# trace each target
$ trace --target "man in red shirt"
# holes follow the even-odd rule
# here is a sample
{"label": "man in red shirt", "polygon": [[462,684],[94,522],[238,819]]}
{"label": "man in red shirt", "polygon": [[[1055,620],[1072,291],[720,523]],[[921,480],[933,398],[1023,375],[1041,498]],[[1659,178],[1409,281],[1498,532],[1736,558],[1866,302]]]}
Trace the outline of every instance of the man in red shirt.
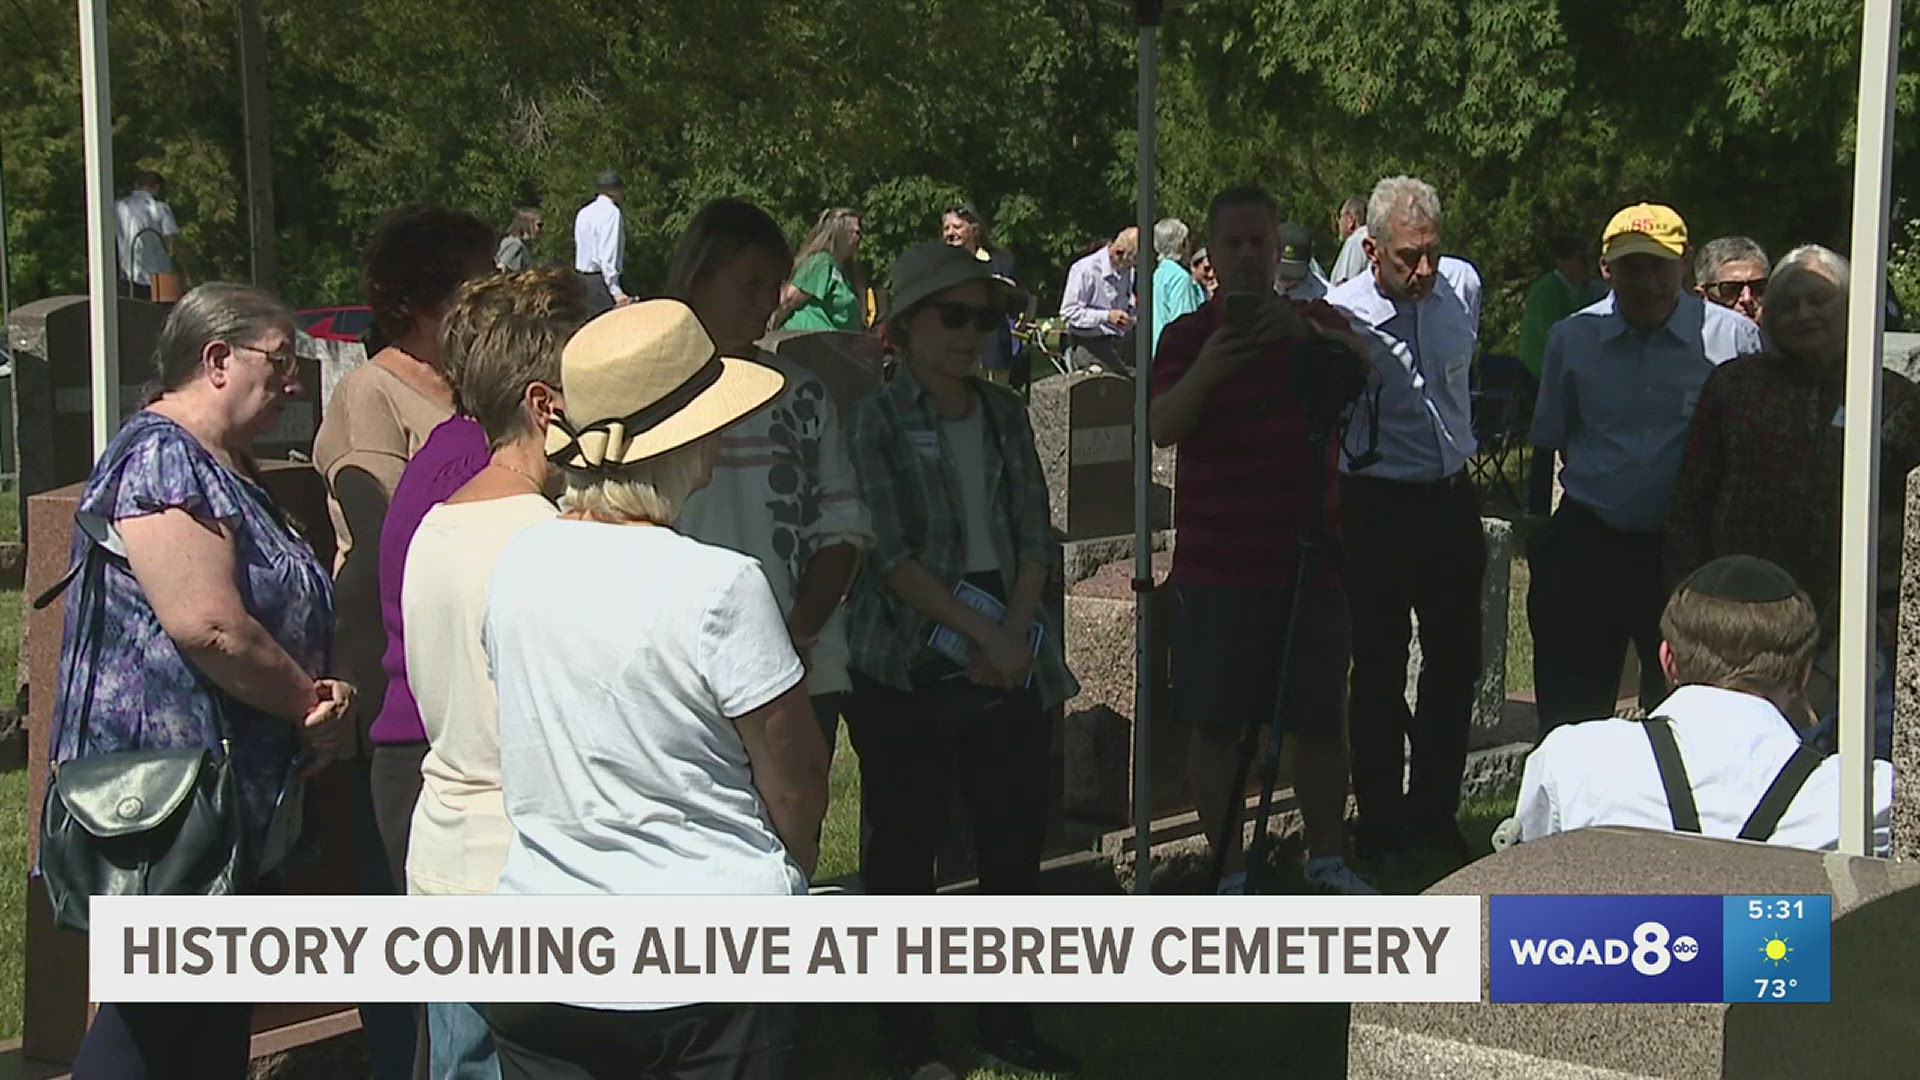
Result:
{"label": "man in red shirt", "polygon": [[[1350,895],[1377,892],[1346,865],[1344,819],[1348,769],[1342,726],[1350,644],[1350,616],[1339,573],[1330,555],[1337,524],[1334,444],[1317,453],[1308,440],[1307,415],[1295,390],[1295,357],[1300,347],[1317,336],[1337,338],[1349,346],[1356,365],[1367,352],[1339,312],[1320,300],[1305,305],[1275,295],[1279,221],[1275,200],[1256,187],[1222,191],[1210,205],[1208,248],[1220,286],[1212,301],[1165,327],[1153,364],[1150,430],[1156,446],[1180,446],[1176,482],[1174,562],[1171,577],[1181,602],[1173,650],[1174,708],[1194,728],[1189,753],[1189,782],[1209,843],[1226,857],[1221,893],[1244,891],[1239,804],[1233,791],[1241,742],[1249,725],[1268,725],[1276,707],[1301,534],[1310,528],[1326,538],[1303,592],[1284,705],[1286,725],[1297,739],[1293,772],[1307,833],[1307,882],[1320,891]],[[1228,306],[1243,303],[1251,310],[1243,325],[1227,326]]]}

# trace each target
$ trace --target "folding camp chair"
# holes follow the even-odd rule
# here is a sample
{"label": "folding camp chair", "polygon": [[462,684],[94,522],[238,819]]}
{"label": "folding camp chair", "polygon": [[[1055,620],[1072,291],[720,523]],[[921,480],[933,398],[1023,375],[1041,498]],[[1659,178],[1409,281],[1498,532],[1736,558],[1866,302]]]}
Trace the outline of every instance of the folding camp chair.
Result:
{"label": "folding camp chair", "polygon": [[1483,499],[1491,504],[1504,497],[1516,513],[1526,509],[1526,470],[1529,458],[1528,434],[1532,404],[1531,381],[1518,356],[1485,352],[1476,359],[1471,374],[1471,397],[1474,433],[1480,449],[1468,462],[1471,478],[1482,491]]}

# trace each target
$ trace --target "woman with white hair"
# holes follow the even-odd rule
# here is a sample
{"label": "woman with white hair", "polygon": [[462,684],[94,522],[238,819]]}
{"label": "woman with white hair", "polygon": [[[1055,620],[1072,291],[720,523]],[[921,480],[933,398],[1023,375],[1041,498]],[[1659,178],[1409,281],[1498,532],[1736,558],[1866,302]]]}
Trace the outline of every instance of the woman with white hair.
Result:
{"label": "woman with white hair", "polygon": [[1173,321],[1197,309],[1207,300],[1207,294],[1186,265],[1190,235],[1189,227],[1179,219],[1169,217],[1157,223],[1153,232],[1157,261],[1153,281],[1153,304],[1152,319],[1153,343],[1156,350],[1162,330]]}
{"label": "woman with white hair", "polygon": [[[1837,633],[1845,379],[1848,362],[1877,363],[1873,355],[1850,360],[1846,352],[1847,260],[1826,248],[1810,245],[1793,250],[1776,265],[1767,281],[1761,325],[1765,349],[1721,364],[1708,378],[1699,395],[1670,508],[1664,560],[1670,584],[1715,558],[1730,554],[1754,555],[1781,565],[1802,585],[1820,613],[1822,655],[1808,697],[1816,716],[1826,716],[1837,703],[1829,672]],[[1905,476],[1920,463],[1920,387],[1891,371],[1883,373],[1880,586],[1881,643],[1886,661],[1895,640]],[[1877,755],[1890,755],[1890,693],[1877,739]]]}
{"label": "woman with white hair", "polygon": [[[497,687],[501,790],[513,833],[495,892],[502,895],[803,894],[815,863],[826,796],[826,752],[806,697],[805,672],[766,577],[753,557],[695,541],[673,529],[682,505],[712,474],[715,434],[771,402],[783,390],[784,376],[758,363],[722,356],[692,310],[678,300],[654,300],[623,307],[589,322],[567,342],[561,360],[563,404],[552,416],[545,446],[566,480],[561,515],[525,529],[503,548],[491,576],[481,637]],[[485,1008],[505,1080],[653,1075],[732,1077],[782,1075],[794,1032],[791,1008],[769,1004],[612,1005],[496,1004]]]}

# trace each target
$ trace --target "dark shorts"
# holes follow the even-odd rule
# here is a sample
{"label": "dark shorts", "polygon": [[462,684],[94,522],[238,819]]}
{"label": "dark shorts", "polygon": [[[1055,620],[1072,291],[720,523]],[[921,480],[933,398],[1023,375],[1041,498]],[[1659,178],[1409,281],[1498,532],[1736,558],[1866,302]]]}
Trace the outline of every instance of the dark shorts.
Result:
{"label": "dark shorts", "polygon": [[[1268,725],[1272,719],[1286,637],[1291,589],[1181,586],[1172,657],[1173,701],[1177,718],[1211,734],[1238,736],[1249,724]],[[1343,730],[1352,620],[1344,592],[1335,585],[1309,585],[1301,601],[1298,647],[1294,650],[1283,723],[1286,732],[1313,737],[1337,737]]]}

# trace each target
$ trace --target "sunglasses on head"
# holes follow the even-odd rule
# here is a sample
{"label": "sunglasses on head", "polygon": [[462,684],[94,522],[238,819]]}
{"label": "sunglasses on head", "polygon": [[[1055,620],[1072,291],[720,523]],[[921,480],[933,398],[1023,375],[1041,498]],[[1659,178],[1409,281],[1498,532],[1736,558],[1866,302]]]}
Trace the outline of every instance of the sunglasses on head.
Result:
{"label": "sunglasses on head", "polygon": [[948,329],[959,330],[970,322],[977,330],[988,331],[1001,327],[1004,318],[1000,310],[993,307],[980,307],[954,302],[937,302],[930,305],[939,315],[942,325]]}
{"label": "sunglasses on head", "polygon": [[1739,299],[1743,291],[1749,288],[1756,299],[1762,298],[1766,288],[1766,278],[1758,278],[1749,280],[1728,280],[1710,283],[1704,287],[1711,296],[1723,303],[1731,303]]}

